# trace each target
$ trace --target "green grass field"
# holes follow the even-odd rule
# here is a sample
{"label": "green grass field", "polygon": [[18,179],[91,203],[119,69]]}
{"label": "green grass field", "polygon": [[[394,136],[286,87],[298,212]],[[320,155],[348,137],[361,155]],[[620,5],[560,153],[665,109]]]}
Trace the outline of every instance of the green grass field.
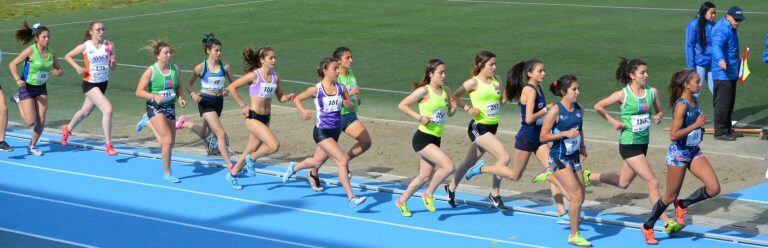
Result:
{"label": "green grass field", "polygon": [[[224,43],[224,59],[232,64],[237,73],[242,73],[241,50],[249,46],[270,46],[276,49],[278,58],[277,69],[282,79],[309,82],[317,81],[314,68],[321,58],[329,56],[337,46],[351,47],[355,58],[354,70],[362,87],[395,91],[407,91],[420,76],[426,61],[431,58],[441,58],[447,62],[447,84],[454,88],[466,79],[476,53],[481,50],[491,50],[498,55],[497,73],[504,79],[508,69],[516,62],[531,58],[543,59],[548,71],[546,86],[554,79],[565,73],[577,74],[582,83],[581,104],[590,107],[601,98],[620,88],[613,78],[619,56],[645,59],[650,65],[650,84],[663,92],[662,103],[668,102],[666,88],[673,73],[684,66],[684,30],[701,1],[568,1],[569,5],[516,4],[497,2],[409,1],[306,1],[292,0],[258,1],[236,0],[200,1],[170,1],[123,6],[124,1],[118,1],[119,8],[86,7],[81,12],[45,11],[46,5],[39,6],[40,16],[0,21],[0,48],[5,53],[0,76],[5,95],[9,96],[16,91],[6,65],[23,48],[11,38],[23,19],[51,25],[53,47],[60,57],[82,41],[82,35],[89,21],[103,19],[108,31],[106,37],[115,43],[120,64],[145,66],[154,62],[149,51],[138,50],[151,39],[168,38],[176,48],[175,62],[183,69],[190,69],[205,58],[200,42],[204,32],[214,32]],[[768,1],[730,1],[726,3],[717,2],[719,20],[731,4],[741,5],[747,18],[739,30],[742,47],[752,47],[751,74],[746,86],[738,89],[734,118],[759,127],[768,125],[768,103],[765,99],[768,65],[760,63],[768,24]],[[135,86],[143,68],[122,66],[112,73],[108,94],[115,108],[115,127],[131,126],[144,111],[143,101],[134,96]],[[65,75],[49,82],[50,103],[48,126],[64,124],[82,104],[81,80],[62,58]],[[365,102],[360,115],[391,119],[407,119],[395,107],[404,94],[366,90],[362,92]],[[711,94],[704,93],[700,105],[711,115]],[[81,128],[98,128],[100,118],[89,118]],[[286,91],[300,91],[305,85],[285,82]],[[18,108],[10,105],[10,121],[19,121]],[[519,107],[508,105],[504,112],[517,113]],[[187,114],[197,114],[196,106],[181,111]],[[562,3],[567,1],[536,0],[541,3]],[[0,16],[13,16],[9,9],[5,8]],[[453,122],[464,126],[464,118]],[[519,117],[509,114],[516,124]],[[557,99],[547,92],[549,101]],[[630,7],[626,8],[598,7],[594,6]],[[230,100],[227,107],[234,108]]]}

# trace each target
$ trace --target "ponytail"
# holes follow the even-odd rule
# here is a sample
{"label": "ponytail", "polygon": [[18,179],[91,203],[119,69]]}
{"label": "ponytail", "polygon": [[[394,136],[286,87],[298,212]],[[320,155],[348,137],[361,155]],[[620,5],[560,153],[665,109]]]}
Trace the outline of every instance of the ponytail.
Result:
{"label": "ponytail", "polygon": [[[530,60],[518,62],[508,71],[507,76],[506,92],[508,101],[515,99],[519,99],[523,89],[526,82],[530,79],[527,73],[532,72],[537,64],[543,64],[543,62],[537,59],[530,59]],[[525,75],[525,81],[523,81],[523,75]]]}
{"label": "ponytail", "polygon": [[215,37],[213,33],[205,33],[202,41],[204,50],[204,54],[205,52],[207,54],[210,49],[212,49],[212,46],[215,45],[222,46],[222,42],[218,39]]}
{"label": "ponytail", "polygon": [[244,59],[244,63],[246,66],[245,71],[246,73],[262,67],[261,59],[264,59],[269,51],[275,51],[269,47],[263,47],[253,51],[253,48],[248,48],[244,49],[242,54]]}
{"label": "ponytail", "polygon": [[670,108],[674,108],[675,103],[677,99],[681,97],[684,91],[686,84],[693,78],[693,74],[696,73],[695,71],[686,69],[687,70],[682,70],[675,73],[672,77],[670,83],[668,87],[668,91],[670,95],[670,99],[669,106]]}
{"label": "ponytail", "polygon": [[573,75],[567,74],[562,76],[556,80],[550,85],[549,90],[555,95],[559,97],[563,97],[574,82],[578,82],[578,79]]}
{"label": "ponytail", "polygon": [[33,39],[38,37],[42,32],[49,31],[48,28],[39,23],[34,24],[30,27],[27,21],[23,21],[22,28],[15,32],[15,39],[23,45],[25,46],[33,41]]}

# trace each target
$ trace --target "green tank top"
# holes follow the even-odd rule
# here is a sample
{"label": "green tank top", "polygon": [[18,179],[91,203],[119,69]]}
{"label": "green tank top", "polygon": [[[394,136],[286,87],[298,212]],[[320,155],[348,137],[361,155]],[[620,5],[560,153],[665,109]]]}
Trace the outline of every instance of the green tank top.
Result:
{"label": "green tank top", "polygon": [[446,99],[448,94],[442,86],[440,87],[441,95],[436,95],[428,84],[424,87],[427,89],[428,95],[427,101],[418,103],[420,116],[430,116],[430,121],[427,125],[420,124],[418,128],[420,131],[441,138],[444,131],[445,119],[447,118],[448,108],[446,103]]}
{"label": "green tank top", "polygon": [[50,73],[53,67],[53,51],[50,47],[46,58],[42,58],[36,44],[29,47],[33,50],[33,57],[31,61],[25,62],[25,67],[26,77],[25,82],[31,85],[40,86],[45,85],[47,81],[50,77]]}
{"label": "green tank top", "polygon": [[499,124],[499,116],[501,93],[500,83],[498,81],[494,76],[490,85],[485,83],[477,77],[473,77],[477,83],[477,89],[469,93],[470,99],[473,107],[479,109],[480,113],[473,118],[478,123],[489,125]]}
{"label": "green tank top", "polygon": [[[338,74],[337,81],[342,84],[346,86],[348,90],[350,90],[355,87],[358,87],[356,80],[356,77],[354,73],[351,69],[347,69],[348,75],[344,75],[340,73]],[[346,114],[356,112],[357,109],[359,104],[359,100],[357,95],[351,97],[354,104],[354,110],[352,110],[344,106],[342,106],[341,114],[343,115]]]}
{"label": "green tank top", "polygon": [[175,105],[177,97],[174,90],[178,87],[178,67],[174,64],[170,65],[171,70],[168,75],[164,75],[156,63],[151,66],[153,73],[150,82],[150,93],[159,95],[163,97],[163,101],[159,104],[152,100],[148,100],[147,103],[156,106],[171,106]]}
{"label": "green tank top", "polygon": [[625,97],[620,109],[621,120],[625,126],[620,135],[620,144],[649,144],[649,131],[651,124],[650,108],[655,101],[655,96],[654,96],[650,86],[646,85],[644,88],[646,93],[644,97],[640,98],[636,96],[631,90],[628,84],[624,89]]}

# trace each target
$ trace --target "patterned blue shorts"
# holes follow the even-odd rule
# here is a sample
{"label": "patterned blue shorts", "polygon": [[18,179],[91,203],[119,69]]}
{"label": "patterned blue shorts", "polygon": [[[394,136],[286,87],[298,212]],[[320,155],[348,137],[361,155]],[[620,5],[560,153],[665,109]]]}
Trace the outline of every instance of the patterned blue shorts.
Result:
{"label": "patterned blue shorts", "polygon": [[703,155],[699,146],[691,147],[681,146],[676,143],[672,143],[669,148],[666,158],[666,162],[670,165],[683,167],[690,166],[691,162],[695,159]]}

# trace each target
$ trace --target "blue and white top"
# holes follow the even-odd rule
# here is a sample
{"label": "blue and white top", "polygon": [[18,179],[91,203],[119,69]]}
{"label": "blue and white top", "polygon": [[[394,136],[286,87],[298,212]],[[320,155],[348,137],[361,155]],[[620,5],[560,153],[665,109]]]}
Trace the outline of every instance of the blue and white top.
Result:
{"label": "blue and white top", "polygon": [[[525,103],[520,103],[521,113],[521,126],[520,130],[516,136],[516,139],[524,138],[527,142],[534,143],[539,143],[539,138],[543,122],[545,116],[542,116],[535,121],[535,123],[531,124],[526,123],[526,109],[527,107]],[[534,113],[538,112],[545,107],[546,103],[546,99],[541,87],[536,88],[534,85],[527,83],[523,87],[531,87],[536,91],[535,104],[533,112]]]}
{"label": "blue and white top", "polygon": [[328,95],[324,89],[321,81],[314,86],[317,88],[317,94],[314,100],[317,113],[316,118],[317,118],[316,127],[320,129],[341,129],[341,108],[342,104],[343,88],[341,84],[335,81],[334,84],[337,88],[337,91],[335,95]]}
{"label": "blue and white top", "polygon": [[209,69],[208,60],[204,60],[204,68],[200,76],[201,83],[201,87],[203,90],[218,91],[223,91],[226,74],[226,70],[223,64],[219,59],[218,63],[220,68],[218,72],[211,72]]}
{"label": "blue and white top", "polygon": [[[550,157],[559,160],[564,160],[579,161],[579,153],[582,140],[581,139],[581,135],[573,138],[566,138],[554,141],[550,150]],[[557,105],[559,112],[558,120],[552,130],[552,133],[556,134],[561,132],[570,130],[577,127],[580,132],[582,131],[582,108],[575,102],[573,111],[569,112],[567,108],[560,103]]]}
{"label": "blue and white top", "polygon": [[[682,98],[678,98],[675,103],[676,105],[681,102],[685,105],[686,109],[685,115],[681,129],[685,128],[694,124],[701,113],[701,111],[698,105],[696,97],[693,99],[694,103],[694,106],[691,106],[686,100]],[[700,144],[703,139],[703,128],[699,128],[692,131],[684,138],[674,141],[678,146],[683,147],[696,147]]]}

